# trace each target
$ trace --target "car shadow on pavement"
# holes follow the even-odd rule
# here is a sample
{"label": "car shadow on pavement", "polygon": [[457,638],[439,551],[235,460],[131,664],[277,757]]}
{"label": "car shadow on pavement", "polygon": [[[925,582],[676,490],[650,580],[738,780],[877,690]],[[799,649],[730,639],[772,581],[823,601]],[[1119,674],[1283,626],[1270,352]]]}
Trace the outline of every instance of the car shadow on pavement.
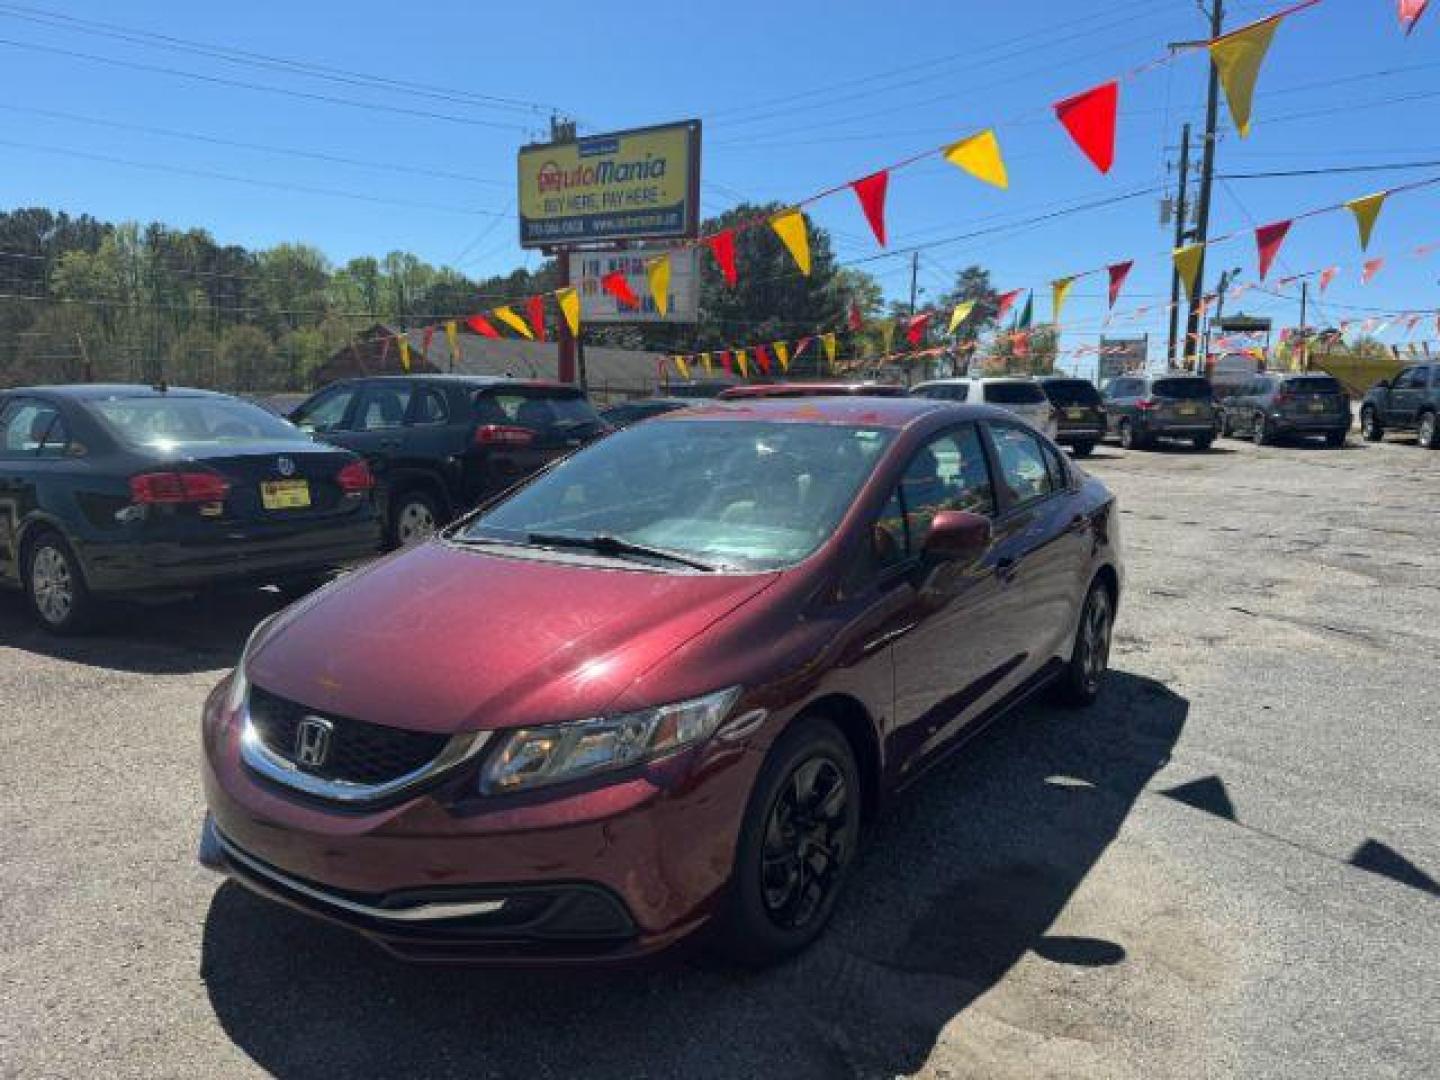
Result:
{"label": "car shadow on pavement", "polygon": [[1044,963],[1084,968],[1125,963],[1125,926],[1108,928],[1118,940],[1049,934],[1050,927],[1122,826],[1141,791],[1167,761],[1185,723],[1189,703],[1154,681],[1118,671],[1110,676],[1102,702],[1082,713],[1032,705],[986,733],[920,782],[874,824],[834,923],[814,949],[788,965],[755,974],[678,959],[645,969],[518,971],[411,967],[389,959],[362,939],[225,884],[215,892],[204,927],[201,974],[217,1017],[229,1037],[263,1069],[279,1077],[584,1075],[588,1077],[789,1075],[793,1077],[911,1073],[928,1061],[941,1032],[1031,952]]}
{"label": "car shadow on pavement", "polygon": [[0,592],[0,645],[63,661],[114,670],[150,674],[183,674],[232,667],[251,631],[258,622],[288,604],[277,592],[258,588],[202,594],[194,598],[158,605],[116,604],[106,610],[94,632],[74,637],[59,637],[42,630],[33,621],[19,592]]}

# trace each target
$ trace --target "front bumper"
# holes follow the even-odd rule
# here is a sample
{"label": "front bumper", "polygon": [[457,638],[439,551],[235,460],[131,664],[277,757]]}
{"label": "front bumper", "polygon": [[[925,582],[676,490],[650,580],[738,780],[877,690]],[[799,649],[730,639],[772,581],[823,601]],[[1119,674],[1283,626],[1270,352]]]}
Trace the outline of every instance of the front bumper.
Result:
{"label": "front bumper", "polygon": [[[484,798],[475,795],[476,761],[397,805],[342,809],[279,787],[250,771],[239,757],[237,727],[220,713],[222,686],[206,706],[204,782],[209,811],[201,839],[199,861],[261,894],[359,933],[406,961],[514,964],[623,963],[663,950],[689,936],[708,920],[724,894],[757,756],[736,745],[656,762],[606,785],[566,793]],[[407,909],[426,909],[440,917],[406,915]]]}
{"label": "front bumper", "polygon": [[335,519],[312,522],[281,532],[237,532],[212,538],[193,537],[181,539],[134,538],[81,542],[76,546],[85,569],[87,585],[94,591],[107,593],[191,589],[209,585],[250,581],[265,582],[335,569],[376,555],[381,543],[380,521],[372,509]]}

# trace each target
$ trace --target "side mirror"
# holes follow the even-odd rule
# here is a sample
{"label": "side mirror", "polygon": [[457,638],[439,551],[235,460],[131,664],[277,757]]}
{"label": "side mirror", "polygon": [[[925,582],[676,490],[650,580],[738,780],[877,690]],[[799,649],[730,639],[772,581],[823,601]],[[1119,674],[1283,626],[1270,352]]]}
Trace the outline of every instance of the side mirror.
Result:
{"label": "side mirror", "polygon": [[935,517],[924,546],[924,555],[930,560],[960,561],[971,562],[977,559],[989,549],[994,538],[990,518],[967,511],[941,511]]}

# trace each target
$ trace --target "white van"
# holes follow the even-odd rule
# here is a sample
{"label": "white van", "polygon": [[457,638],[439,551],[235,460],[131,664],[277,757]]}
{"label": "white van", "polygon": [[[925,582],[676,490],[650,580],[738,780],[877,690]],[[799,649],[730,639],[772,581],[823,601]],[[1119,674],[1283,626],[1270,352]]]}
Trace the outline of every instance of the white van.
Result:
{"label": "white van", "polygon": [[912,396],[960,402],[990,404],[1016,414],[1053,440],[1058,435],[1058,419],[1054,408],[1040,383],[1033,379],[1020,377],[987,377],[936,380],[919,384],[911,389]]}

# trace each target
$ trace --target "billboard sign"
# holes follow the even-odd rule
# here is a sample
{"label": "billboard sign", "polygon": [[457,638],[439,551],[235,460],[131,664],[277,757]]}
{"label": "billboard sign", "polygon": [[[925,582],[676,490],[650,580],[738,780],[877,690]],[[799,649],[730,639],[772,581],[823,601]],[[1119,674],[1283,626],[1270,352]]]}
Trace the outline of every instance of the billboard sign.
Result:
{"label": "billboard sign", "polygon": [[[697,247],[669,248],[653,245],[636,247],[621,251],[582,251],[569,253],[569,279],[578,288],[581,300],[581,323],[693,323],[698,321],[699,276]],[[646,261],[668,253],[671,260],[668,313],[663,319],[655,307],[646,272]],[[625,307],[613,296],[602,289],[600,283],[602,277],[617,271],[624,275],[632,292],[640,301],[639,309]]]}
{"label": "billboard sign", "polygon": [[700,121],[696,120],[579,139],[571,142],[523,146],[518,155],[518,197],[521,247],[542,247],[624,240],[693,238],[698,232],[699,194]]}
{"label": "billboard sign", "polygon": [[1130,338],[1102,338],[1099,347],[1097,384],[1103,388],[1109,381],[1123,374],[1144,372],[1148,358],[1148,337]]}

